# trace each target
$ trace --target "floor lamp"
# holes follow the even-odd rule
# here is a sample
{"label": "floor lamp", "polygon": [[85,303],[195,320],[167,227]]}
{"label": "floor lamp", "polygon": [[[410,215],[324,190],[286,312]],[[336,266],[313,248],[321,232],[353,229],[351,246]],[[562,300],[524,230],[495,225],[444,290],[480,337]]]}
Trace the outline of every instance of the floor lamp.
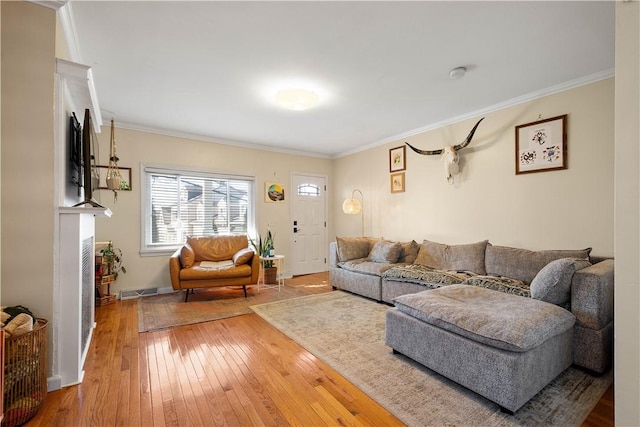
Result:
{"label": "floor lamp", "polygon": [[[359,213],[361,214],[362,228],[362,237],[364,237],[364,226],[363,197],[363,193],[358,189],[354,189],[352,193],[351,198],[345,199],[342,206],[343,212],[347,214],[351,214],[355,215]],[[360,193],[361,201],[354,198],[356,192]]]}

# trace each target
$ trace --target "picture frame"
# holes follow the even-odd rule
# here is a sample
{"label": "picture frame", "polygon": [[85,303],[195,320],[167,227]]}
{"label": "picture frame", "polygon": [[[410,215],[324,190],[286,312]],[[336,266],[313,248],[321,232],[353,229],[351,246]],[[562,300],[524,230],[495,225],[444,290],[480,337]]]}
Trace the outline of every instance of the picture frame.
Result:
{"label": "picture frame", "polygon": [[566,130],[567,114],[546,119],[540,120],[515,127],[515,175],[529,173],[567,169],[567,134]]}
{"label": "picture frame", "polygon": [[[132,191],[132,169],[128,167],[119,167],[117,168],[121,175],[124,180],[128,184],[128,188],[122,188],[117,191]],[[104,189],[108,189],[106,180],[109,167],[101,165],[96,165],[100,178],[99,183],[97,189],[101,190]]]}
{"label": "picture frame", "polygon": [[389,149],[389,168],[390,172],[397,172],[406,170],[406,146],[402,146]]}
{"label": "picture frame", "polygon": [[265,182],[265,202],[270,203],[281,203],[285,201],[285,190],[283,185],[279,183],[273,182]]}
{"label": "picture frame", "polygon": [[405,172],[400,172],[398,173],[394,173],[390,175],[390,187],[391,193],[396,193],[405,192]]}

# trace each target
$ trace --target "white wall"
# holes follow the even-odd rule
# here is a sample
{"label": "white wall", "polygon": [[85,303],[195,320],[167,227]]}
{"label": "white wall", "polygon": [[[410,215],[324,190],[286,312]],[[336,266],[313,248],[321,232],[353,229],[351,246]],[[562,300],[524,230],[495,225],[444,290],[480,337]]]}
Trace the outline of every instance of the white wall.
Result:
{"label": "white wall", "polygon": [[615,414],[616,425],[627,426],[640,426],[640,331],[640,148],[640,85],[639,81],[640,69],[640,4],[636,2],[616,2],[616,83],[615,94],[616,122],[615,191],[616,195],[615,210],[615,253],[616,261],[615,282]]}
{"label": "white wall", "polygon": [[[389,149],[403,145],[405,141],[423,149],[433,149],[462,142],[478,118],[472,119],[338,159],[334,166],[334,182],[335,230],[337,235],[360,235],[360,218],[339,212],[342,201],[350,195],[353,188],[363,190],[365,203],[365,234],[397,240],[428,239],[446,243],[465,243],[488,239],[494,244],[515,246],[533,249],[570,249],[592,247],[595,255],[613,256],[613,235],[614,79],[612,78],[488,114],[477,130],[471,144],[462,151],[461,174],[456,176],[454,185],[447,184],[439,156],[421,156],[407,148],[405,193],[390,193]],[[568,113],[568,169],[564,170],[515,175],[515,126]]]}
{"label": "white wall", "polygon": [[[128,289],[160,288],[171,287],[168,268],[168,255],[143,257],[139,256],[140,246],[140,162],[252,175],[256,176],[256,224],[260,233],[265,234],[269,226],[274,234],[276,250],[285,256],[284,274],[289,274],[290,268],[286,261],[291,259],[289,248],[292,228],[289,223],[290,199],[285,198],[285,203],[264,203],[264,181],[279,182],[285,184],[285,195],[289,190],[291,172],[302,172],[330,176],[332,171],[332,161],[328,159],[285,154],[161,135],[118,128],[117,116],[115,122],[116,127],[115,134],[120,167],[132,167],[132,191],[119,191],[117,203],[109,190],[100,190],[94,193],[104,207],[109,207],[113,212],[112,218],[96,220],[96,241],[112,240],[116,246],[121,248],[127,273],[120,274],[112,292]],[[106,125],[98,136],[100,144],[100,164],[108,165],[110,130]],[[105,122],[109,122],[111,118],[105,116]]]}

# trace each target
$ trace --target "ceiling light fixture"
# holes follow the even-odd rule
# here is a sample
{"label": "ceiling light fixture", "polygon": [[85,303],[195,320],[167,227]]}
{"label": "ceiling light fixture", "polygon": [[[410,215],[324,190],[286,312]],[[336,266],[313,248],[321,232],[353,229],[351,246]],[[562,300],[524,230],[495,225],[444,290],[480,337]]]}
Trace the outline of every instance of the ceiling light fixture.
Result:
{"label": "ceiling light fixture", "polygon": [[317,93],[311,90],[300,88],[292,88],[288,89],[283,89],[277,92],[275,96],[275,100],[279,106],[292,110],[299,111],[310,109],[316,105],[319,99]]}
{"label": "ceiling light fixture", "polygon": [[467,70],[466,67],[457,67],[452,69],[449,74],[450,78],[452,79],[456,79],[460,78],[464,76]]}

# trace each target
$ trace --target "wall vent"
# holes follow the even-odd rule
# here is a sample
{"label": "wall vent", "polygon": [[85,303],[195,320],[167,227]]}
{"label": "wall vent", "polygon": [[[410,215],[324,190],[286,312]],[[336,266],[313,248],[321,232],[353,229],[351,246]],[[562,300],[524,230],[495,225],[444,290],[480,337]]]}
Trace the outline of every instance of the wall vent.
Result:
{"label": "wall vent", "polygon": [[147,296],[158,295],[158,288],[147,288],[149,289],[129,290],[124,290],[120,291],[120,299],[123,300],[135,299],[140,297]]}

